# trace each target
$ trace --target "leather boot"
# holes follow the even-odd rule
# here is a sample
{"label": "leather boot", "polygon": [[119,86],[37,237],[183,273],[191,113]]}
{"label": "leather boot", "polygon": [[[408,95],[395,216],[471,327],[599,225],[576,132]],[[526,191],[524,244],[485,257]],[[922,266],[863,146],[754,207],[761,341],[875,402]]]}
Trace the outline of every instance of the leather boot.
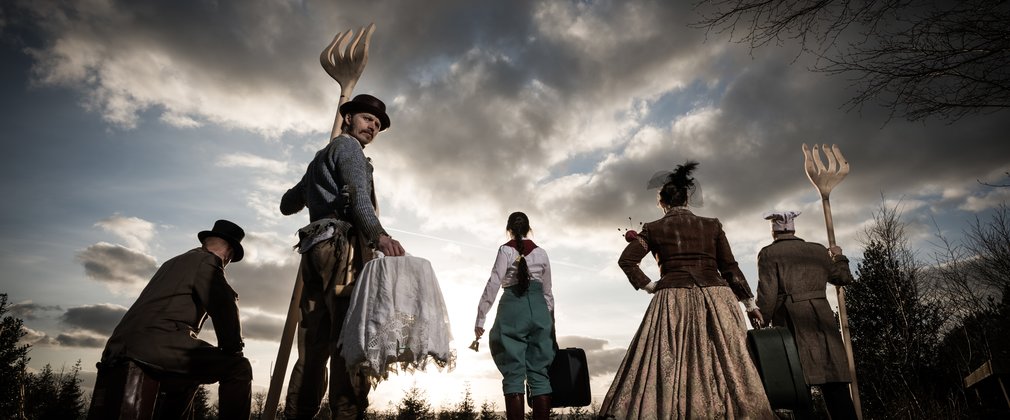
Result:
{"label": "leather boot", "polygon": [[504,395],[505,401],[506,420],[523,420],[525,412],[524,395],[523,393],[510,393]]}
{"label": "leather boot", "polygon": [[541,395],[533,396],[531,401],[532,415],[533,420],[548,420],[552,405],[551,394],[545,394]]}

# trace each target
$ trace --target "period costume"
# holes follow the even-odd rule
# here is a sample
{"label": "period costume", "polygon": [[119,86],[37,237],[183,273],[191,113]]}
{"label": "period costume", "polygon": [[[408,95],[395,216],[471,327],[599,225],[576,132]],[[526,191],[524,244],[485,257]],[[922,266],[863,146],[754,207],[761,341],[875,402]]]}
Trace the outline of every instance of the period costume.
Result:
{"label": "period costume", "polygon": [[[753,295],[733,255],[719,219],[695,216],[687,207],[673,207],[659,220],[645,224],[642,230],[626,247],[618,262],[634,288],[655,287],[655,294],[619,368],[600,409],[601,417],[621,419],[715,418],[774,419],[758,373],[750,360],[745,342],[745,325],[738,301],[752,304]],[[661,278],[653,285],[639,266],[641,260],[651,251],[660,267]]]}
{"label": "period costume", "polygon": [[[847,258],[843,255],[831,257],[824,246],[806,241],[794,235],[791,220],[797,213],[783,215],[779,213],[772,222],[773,231],[777,232],[775,241],[761,250],[758,255],[759,284],[756,302],[764,316],[772,325],[788,327],[794,335],[800,360],[807,385],[821,385],[833,418],[849,418],[854,415],[847,385],[852,380],[837,321],[827,299],[826,287],[828,283],[841,286],[853,282]],[[837,402],[829,401],[835,393],[843,400],[839,404],[849,406],[843,415],[831,408]],[[783,217],[790,220],[783,223]]]}
{"label": "period costume", "polygon": [[[554,302],[552,291],[550,262],[546,252],[530,240],[524,239],[524,255],[517,250],[515,239],[499,247],[494,265],[479,303],[475,327],[484,328],[486,315],[497,296],[499,289],[503,290],[496,317],[489,335],[490,350],[496,365],[503,376],[503,390],[505,394],[524,394],[528,383],[531,397],[551,393],[548,369],[554,358],[553,318]],[[521,255],[525,260],[529,269],[529,286],[527,291],[520,295],[517,291],[516,270]]]}
{"label": "period costume", "polygon": [[437,278],[428,260],[412,256],[376,258],[366,263],[357,278],[350,299],[350,304],[338,344],[342,356],[352,377],[361,374],[368,378],[373,387],[393,373],[424,370],[431,361],[439,368],[453,369],[455,354],[450,347],[452,336],[446,307]]}
{"label": "period costume", "polygon": [[[300,270],[304,285],[300,303],[301,316],[298,332],[298,359],[292,369],[285,405],[285,418],[301,419],[314,417],[327,390],[326,364],[329,360],[329,403],[333,418],[360,418],[368,406],[369,381],[365,375],[349,375],[337,344],[348,310],[356,271],[372,257],[371,250],[377,246],[379,236],[385,233],[377,217],[371,162],[364,156],[362,143],[345,133],[332,139],[327,146],[317,152],[299,183],[285,193],[280,204],[281,212],[286,215],[294,214],[307,206],[311,223],[299,230],[298,250],[302,255]],[[379,117],[383,130],[390,125],[383,102],[369,95],[357,95],[354,99],[340,106],[341,115],[366,112]],[[353,261],[348,257],[353,252]]]}
{"label": "period costume", "polygon": [[[175,378],[192,379],[193,385],[169,392],[169,402],[161,407],[180,415],[185,411],[198,384],[220,382],[220,412],[222,418],[248,418],[250,410],[252,371],[250,362],[241,354],[244,346],[239,319],[238,296],[226,280],[222,258],[203,248],[196,248],[164,262],[119,323],[110,337],[102,354],[101,365],[112,366],[125,360],[132,360],[155,372],[171,374]],[[226,221],[218,221],[212,231],[203,231],[197,236],[203,241],[207,236],[226,236],[233,248],[234,262],[242,259],[242,249],[239,242],[245,234],[238,226]],[[208,315],[213,320],[218,346],[197,338]]]}

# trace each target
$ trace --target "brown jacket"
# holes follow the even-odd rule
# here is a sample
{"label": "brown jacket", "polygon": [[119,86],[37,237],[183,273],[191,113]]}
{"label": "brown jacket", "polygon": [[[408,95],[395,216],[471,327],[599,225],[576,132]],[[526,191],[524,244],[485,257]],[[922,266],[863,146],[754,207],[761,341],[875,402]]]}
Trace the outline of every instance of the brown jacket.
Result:
{"label": "brown jacket", "polygon": [[109,363],[121,358],[130,358],[154,365],[167,371],[181,373],[202,373],[192,371],[191,355],[199,349],[214,348],[211,344],[196,337],[208,315],[212,318],[219,348],[228,353],[240,353],[244,345],[239,321],[238,296],[226,281],[221,259],[203,248],[197,248],[165,261],[124,316],[109,339],[102,356],[103,363]]}
{"label": "brown jacket", "polygon": [[825,247],[819,244],[806,242],[796,236],[781,236],[770,245],[763,248],[758,255],[759,282],[757,297],[757,304],[765,320],[769,320],[773,325],[787,327],[794,333],[806,381],[810,385],[832,382],[851,382],[847,360],[837,322],[826,298],[826,284],[845,285],[853,281],[846,256],[839,256],[833,261]]}
{"label": "brown jacket", "polygon": [[650,280],[639,267],[640,261],[651,251],[660,267],[661,278],[658,282],[657,288],[675,287],[686,288],[694,287],[729,286],[740,300],[751,298],[753,294],[734,258],[720,221],[715,218],[698,217],[685,208],[674,208],[659,220],[645,224],[637,240],[628,244],[618,262],[633,286],[638,289],[648,284]]}

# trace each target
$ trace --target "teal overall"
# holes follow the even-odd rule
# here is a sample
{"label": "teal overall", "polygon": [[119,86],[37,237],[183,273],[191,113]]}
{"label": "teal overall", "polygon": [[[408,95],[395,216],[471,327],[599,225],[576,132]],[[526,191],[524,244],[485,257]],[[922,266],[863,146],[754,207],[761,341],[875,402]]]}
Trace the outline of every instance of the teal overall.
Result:
{"label": "teal overall", "polygon": [[516,296],[515,286],[505,287],[497,309],[497,315],[489,335],[490,351],[497,366],[503,377],[503,390],[505,394],[516,393],[525,393],[525,383],[528,382],[531,396],[548,394],[552,392],[548,375],[548,369],[555,356],[554,339],[552,335],[553,321],[543,294],[543,286],[539,281],[531,280],[527,292],[522,296]]}

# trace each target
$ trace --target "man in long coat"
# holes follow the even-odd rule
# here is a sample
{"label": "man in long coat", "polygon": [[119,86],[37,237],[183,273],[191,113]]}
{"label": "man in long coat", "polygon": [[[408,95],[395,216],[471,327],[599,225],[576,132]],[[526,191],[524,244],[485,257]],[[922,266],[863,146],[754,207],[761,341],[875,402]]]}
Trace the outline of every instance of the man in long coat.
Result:
{"label": "man in long coat", "polygon": [[836,245],[827,250],[822,244],[807,242],[796,236],[793,220],[800,213],[788,211],[765,214],[765,218],[771,221],[774,242],[761,250],[758,255],[759,281],[757,295],[757,304],[764,318],[773,325],[787,327],[794,335],[805,380],[808,386],[820,385],[831,419],[857,419],[849,391],[850,373],[838,324],[827,300],[826,287],[828,283],[839,286],[851,283],[853,278],[849,269],[848,260]]}
{"label": "man in long coat", "polygon": [[[241,244],[245,232],[238,225],[226,220],[217,220],[212,230],[200,232],[197,236],[202,245],[166,261],[161,266],[116,327],[103,352],[101,363],[105,366],[112,366],[124,360],[133,360],[154,374],[167,374],[179,389],[169,389],[169,383],[161,384],[167,401],[159,404],[162,418],[185,417],[198,384],[219,382],[220,419],[248,419],[250,415],[252,372],[250,361],[241,353],[244,346],[239,319],[238,296],[225,279],[224,267],[231,261],[238,262],[243,258],[244,250]],[[197,337],[208,315],[213,320],[218,346],[213,345]]]}

